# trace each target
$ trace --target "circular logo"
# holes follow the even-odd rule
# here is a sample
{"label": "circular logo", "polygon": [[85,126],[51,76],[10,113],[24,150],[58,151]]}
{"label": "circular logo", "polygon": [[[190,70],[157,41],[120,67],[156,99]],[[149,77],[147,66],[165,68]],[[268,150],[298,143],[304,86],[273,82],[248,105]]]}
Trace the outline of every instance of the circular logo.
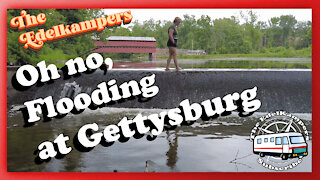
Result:
{"label": "circular logo", "polygon": [[259,120],[251,131],[250,140],[253,144],[253,153],[259,155],[259,157],[257,160],[262,166],[271,170],[280,171],[284,171],[295,167],[302,162],[302,158],[308,155],[308,147],[307,142],[309,139],[309,135],[306,127],[302,120],[295,116],[291,114],[284,111],[277,111],[268,114],[259,118]]}

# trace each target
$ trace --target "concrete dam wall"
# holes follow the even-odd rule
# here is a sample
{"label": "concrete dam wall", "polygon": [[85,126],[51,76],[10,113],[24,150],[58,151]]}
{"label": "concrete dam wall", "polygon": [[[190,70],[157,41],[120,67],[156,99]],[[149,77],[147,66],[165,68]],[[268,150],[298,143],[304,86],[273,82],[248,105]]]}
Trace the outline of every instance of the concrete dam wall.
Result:
{"label": "concrete dam wall", "polygon": [[136,80],[138,83],[143,77],[155,74],[156,84],[160,89],[158,94],[150,100],[146,102],[139,102],[139,98],[129,99],[109,105],[107,105],[113,107],[142,108],[159,108],[168,109],[178,107],[181,101],[188,99],[192,102],[200,102],[217,97],[222,97],[228,94],[235,92],[241,93],[244,89],[250,89],[256,86],[258,88],[257,93],[257,98],[262,104],[258,112],[270,112],[278,110],[283,110],[294,113],[312,113],[312,107],[311,103],[312,97],[312,74],[311,70],[303,70],[291,69],[281,70],[255,69],[251,70],[233,69],[202,69],[177,71],[171,71],[167,72],[163,70],[153,69],[117,69],[110,70],[105,74],[100,70],[96,70],[94,73],[88,74],[83,73],[79,76],[64,80],[62,73],[60,78],[51,83],[47,83],[41,86],[35,85],[24,91],[19,91],[12,87],[12,78],[17,68],[8,67],[7,74],[7,111],[14,105],[20,105],[27,101],[39,98],[44,98],[48,96],[52,96],[55,103],[63,97],[71,97],[81,92],[85,92],[91,95],[91,92],[96,89],[98,84],[104,81],[107,82],[112,79],[116,79],[118,86],[125,81]]}

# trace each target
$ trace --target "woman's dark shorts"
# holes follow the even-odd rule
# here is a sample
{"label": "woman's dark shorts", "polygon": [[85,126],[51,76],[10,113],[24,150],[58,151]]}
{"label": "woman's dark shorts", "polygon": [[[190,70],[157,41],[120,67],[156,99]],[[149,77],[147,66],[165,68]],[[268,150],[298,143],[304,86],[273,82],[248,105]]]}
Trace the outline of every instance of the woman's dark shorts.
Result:
{"label": "woman's dark shorts", "polygon": [[177,47],[177,39],[173,40],[175,41],[175,43],[174,45],[170,39],[169,39],[167,43],[167,46],[170,47]]}

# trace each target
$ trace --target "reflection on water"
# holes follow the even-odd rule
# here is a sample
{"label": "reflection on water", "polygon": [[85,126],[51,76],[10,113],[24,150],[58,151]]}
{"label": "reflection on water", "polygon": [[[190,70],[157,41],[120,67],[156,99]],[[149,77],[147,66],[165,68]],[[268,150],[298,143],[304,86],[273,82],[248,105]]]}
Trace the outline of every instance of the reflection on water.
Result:
{"label": "reflection on water", "polygon": [[174,171],[177,160],[178,141],[178,136],[177,136],[175,131],[172,131],[174,132],[170,134],[170,131],[166,131],[168,144],[169,144],[169,148],[166,154],[167,158],[167,166],[171,168],[172,171],[173,169]]}
{"label": "reflection on water", "polygon": [[[7,159],[8,167],[8,171],[50,171],[54,172],[67,171],[96,172],[141,172],[145,171],[150,172],[157,171],[194,171],[198,172],[213,171],[269,171],[257,164],[257,160],[258,156],[252,153],[252,142],[249,141],[249,135],[252,128],[262,114],[255,113],[254,115],[246,118],[241,118],[236,114],[207,121],[200,120],[189,126],[182,126],[170,131],[165,131],[154,140],[152,141],[147,140],[145,136],[139,139],[130,138],[126,143],[116,142],[111,146],[107,147],[99,145],[89,152],[80,152],[73,147],[72,141],[73,137],[82,125],[94,122],[98,124],[101,132],[108,124],[115,124],[124,117],[133,118],[140,112],[144,115],[161,112],[161,110],[107,108],[103,108],[94,111],[88,110],[81,114],[77,115],[69,115],[61,119],[54,119],[49,122],[38,122],[35,126],[24,128],[22,116],[20,113],[8,113],[8,125],[7,129],[8,147]],[[54,158],[49,161],[38,165],[34,163],[34,152],[40,143],[47,140],[53,141],[61,132],[71,138],[66,144],[74,149],[67,155],[61,159]],[[311,171],[312,146],[311,141],[308,141],[309,154],[300,165],[290,171]],[[311,130],[311,114],[298,114],[297,116],[306,121],[307,128]]]}

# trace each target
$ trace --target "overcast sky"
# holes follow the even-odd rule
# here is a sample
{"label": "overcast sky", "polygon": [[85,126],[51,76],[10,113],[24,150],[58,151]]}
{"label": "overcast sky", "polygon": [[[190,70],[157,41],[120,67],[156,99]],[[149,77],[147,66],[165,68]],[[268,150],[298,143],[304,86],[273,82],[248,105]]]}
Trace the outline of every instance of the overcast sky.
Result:
{"label": "overcast sky", "polygon": [[[105,14],[110,14],[122,12],[127,10],[131,10],[133,17],[133,21],[137,20],[141,23],[146,20],[153,18],[155,20],[165,20],[172,21],[177,16],[183,19],[183,15],[186,14],[191,15],[195,15],[196,19],[200,18],[202,14],[203,15],[207,15],[211,17],[211,19],[224,18],[224,17],[228,18],[232,16],[236,16],[241,20],[240,23],[244,23],[243,22],[240,17],[240,10],[245,11],[250,10],[248,9],[105,9]],[[312,21],[312,9],[253,9],[253,11],[257,13],[258,17],[258,21],[263,21],[267,22],[271,17],[279,17],[282,15],[293,15],[299,21]]]}

